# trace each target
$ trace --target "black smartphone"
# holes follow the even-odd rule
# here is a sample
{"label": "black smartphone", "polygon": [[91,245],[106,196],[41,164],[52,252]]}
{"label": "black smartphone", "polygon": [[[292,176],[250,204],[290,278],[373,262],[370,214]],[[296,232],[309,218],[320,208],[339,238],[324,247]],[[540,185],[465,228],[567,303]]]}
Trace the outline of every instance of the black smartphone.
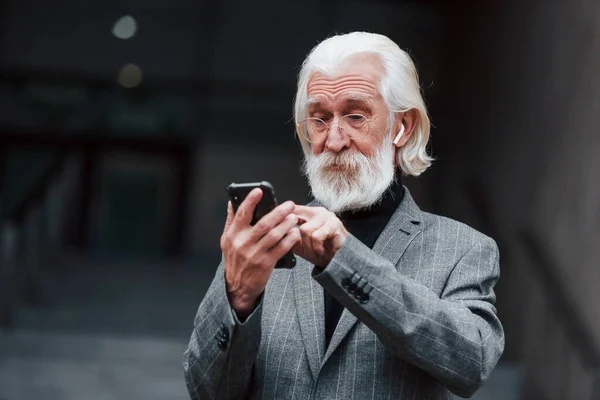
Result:
{"label": "black smartphone", "polygon": [[[272,210],[278,205],[273,186],[268,181],[261,181],[263,182],[243,183],[231,183],[227,189],[229,198],[232,203],[234,214],[240,205],[251,191],[256,188],[260,188],[264,194],[255,209],[251,223],[252,226]],[[277,262],[275,268],[293,268],[296,264],[296,258],[291,250]]]}

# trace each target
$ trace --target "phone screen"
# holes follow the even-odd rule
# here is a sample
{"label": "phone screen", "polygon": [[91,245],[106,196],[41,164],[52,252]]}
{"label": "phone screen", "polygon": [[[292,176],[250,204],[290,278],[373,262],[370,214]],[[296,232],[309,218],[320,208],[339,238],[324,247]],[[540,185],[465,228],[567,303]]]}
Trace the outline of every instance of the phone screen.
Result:
{"label": "phone screen", "polygon": [[[231,201],[234,212],[235,214],[240,205],[251,191],[256,188],[260,188],[264,194],[255,209],[251,223],[252,226],[277,206],[278,205],[273,186],[269,182],[263,181],[262,182],[246,183],[233,183],[228,186],[228,194]],[[275,266],[275,268],[293,268],[297,263],[295,256],[291,250],[279,260]]]}
{"label": "phone screen", "polygon": [[277,201],[275,197],[273,186],[268,182],[262,181],[264,182],[244,183],[232,183],[228,188],[228,193],[235,213],[239,206],[253,189],[260,188],[264,194],[255,209],[251,223],[252,226],[277,206]]}

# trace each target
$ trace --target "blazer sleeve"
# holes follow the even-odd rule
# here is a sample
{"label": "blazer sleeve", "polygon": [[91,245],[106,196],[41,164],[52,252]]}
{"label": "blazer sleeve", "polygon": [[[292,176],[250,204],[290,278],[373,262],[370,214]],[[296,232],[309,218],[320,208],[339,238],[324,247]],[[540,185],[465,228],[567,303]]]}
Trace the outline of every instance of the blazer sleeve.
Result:
{"label": "blazer sleeve", "polygon": [[188,348],[184,354],[183,366],[186,384],[191,399],[196,400],[203,399],[235,399],[244,398],[251,388],[254,365],[260,342],[261,328],[262,299],[251,315],[246,318],[243,323],[239,321],[228,300],[225,289],[224,268],[222,262],[218,268],[214,279],[199,307],[194,322],[194,326]]}
{"label": "blazer sleeve", "polygon": [[[391,262],[377,254],[350,234],[346,242],[323,271],[314,270],[313,277],[343,305],[374,332],[386,347],[408,362],[424,370],[444,384],[454,393],[463,397],[470,397],[486,380],[498,361],[504,349],[504,338],[503,329],[496,313],[493,287],[499,278],[499,253],[496,243],[490,238],[484,236],[471,247],[455,265],[440,296],[425,286],[399,273]],[[356,287],[361,288],[357,296]]]}

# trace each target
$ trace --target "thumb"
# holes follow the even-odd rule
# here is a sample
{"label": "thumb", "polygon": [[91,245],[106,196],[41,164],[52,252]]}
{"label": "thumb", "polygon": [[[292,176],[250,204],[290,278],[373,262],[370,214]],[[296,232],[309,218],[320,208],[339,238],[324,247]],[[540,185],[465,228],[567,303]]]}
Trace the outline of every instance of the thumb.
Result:
{"label": "thumb", "polygon": [[231,202],[232,201],[229,201],[227,207],[227,216],[224,229],[224,233],[226,233],[230,228],[233,222],[234,216],[233,208]]}

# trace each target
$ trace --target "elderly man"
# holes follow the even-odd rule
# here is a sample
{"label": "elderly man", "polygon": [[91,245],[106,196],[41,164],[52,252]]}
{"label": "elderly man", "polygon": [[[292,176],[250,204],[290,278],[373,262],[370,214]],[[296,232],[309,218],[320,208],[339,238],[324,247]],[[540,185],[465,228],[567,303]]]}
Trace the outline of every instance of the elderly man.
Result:
{"label": "elderly man", "polygon": [[[307,57],[299,75],[295,111],[297,130],[305,155],[304,170],[316,201],[306,207],[286,201],[251,227],[252,211],[262,196],[259,189],[252,191],[234,215],[230,204],[221,243],[224,258],[197,313],[189,347],[184,356],[184,367],[188,391],[193,399],[389,399],[451,399],[453,393],[468,398],[485,382],[504,349],[503,329],[496,315],[494,286],[499,276],[499,257],[496,242],[462,223],[420,211],[401,181],[401,174],[418,176],[432,164],[426,152],[430,126],[413,61],[394,42],[382,35],[357,32],[332,37],[318,44]],[[292,248],[299,262],[294,269],[273,269],[278,259]]]}

